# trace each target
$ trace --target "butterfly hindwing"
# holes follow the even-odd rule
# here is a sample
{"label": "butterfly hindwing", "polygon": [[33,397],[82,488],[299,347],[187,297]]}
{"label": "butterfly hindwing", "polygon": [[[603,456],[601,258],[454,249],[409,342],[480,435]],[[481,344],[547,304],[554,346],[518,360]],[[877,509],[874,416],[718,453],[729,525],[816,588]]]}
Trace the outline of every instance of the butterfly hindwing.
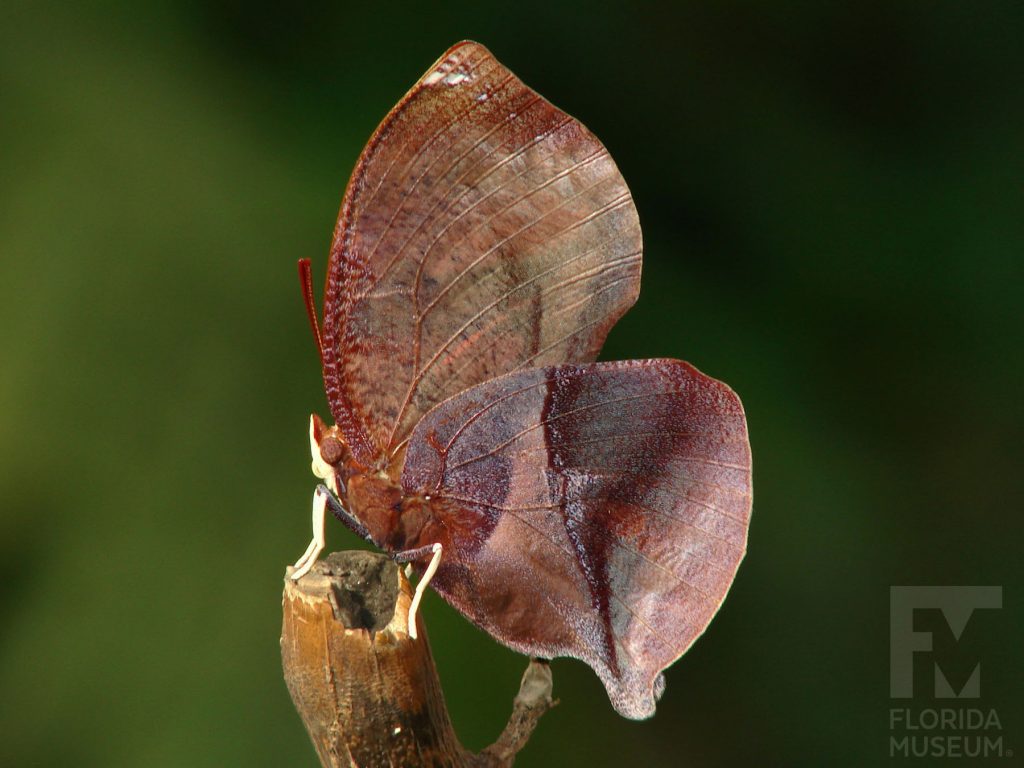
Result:
{"label": "butterfly hindwing", "polygon": [[744,553],[751,505],[750,456],[744,413],[732,390],[679,360],[650,360],[534,368],[480,384],[438,405],[426,415],[411,437],[401,478],[405,493],[426,496],[444,537],[445,557],[431,585],[462,613],[499,640],[518,651],[540,657],[573,656],[590,664],[602,679],[618,712],[632,718],[652,715],[663,669],[679,657],[705,628],[723,600]]}

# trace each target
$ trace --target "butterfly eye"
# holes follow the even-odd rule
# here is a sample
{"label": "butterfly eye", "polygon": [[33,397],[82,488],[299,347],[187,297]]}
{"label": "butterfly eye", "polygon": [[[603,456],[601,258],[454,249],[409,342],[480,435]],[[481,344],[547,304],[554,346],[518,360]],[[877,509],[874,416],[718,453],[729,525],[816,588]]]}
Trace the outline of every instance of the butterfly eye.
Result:
{"label": "butterfly eye", "polygon": [[326,463],[333,466],[342,460],[344,453],[344,446],[342,442],[333,436],[327,436],[319,444],[321,458]]}

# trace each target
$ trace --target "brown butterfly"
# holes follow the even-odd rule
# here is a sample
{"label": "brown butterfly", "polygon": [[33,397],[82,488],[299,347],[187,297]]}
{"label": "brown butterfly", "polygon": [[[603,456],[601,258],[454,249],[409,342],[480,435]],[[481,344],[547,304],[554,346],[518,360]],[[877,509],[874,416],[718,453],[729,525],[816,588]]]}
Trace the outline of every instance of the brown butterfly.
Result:
{"label": "brown butterfly", "polygon": [[681,361],[669,359],[594,363],[607,333],[638,297],[642,246],[638,218],[629,190],[606,149],[584,126],[532,91],[479,44],[464,41],[446,52],[387,115],[363,151],[345,193],[331,248],[321,335],[313,305],[309,261],[299,262],[309,313],[321,355],[326,391],[335,427],[311,417],[312,470],[325,481],[314,494],[314,537],[292,576],[297,579],[311,567],[323,547],[324,514],[328,508],[352,530],[422,573],[409,619],[415,634],[415,608],[427,583],[472,622],[508,647],[531,656],[580,658],[599,674],[617,711],[629,718],[648,718],[664,688],[663,672],[705,629],[725,597],[744,553],[751,507],[750,453],[743,408],[733,391]]}

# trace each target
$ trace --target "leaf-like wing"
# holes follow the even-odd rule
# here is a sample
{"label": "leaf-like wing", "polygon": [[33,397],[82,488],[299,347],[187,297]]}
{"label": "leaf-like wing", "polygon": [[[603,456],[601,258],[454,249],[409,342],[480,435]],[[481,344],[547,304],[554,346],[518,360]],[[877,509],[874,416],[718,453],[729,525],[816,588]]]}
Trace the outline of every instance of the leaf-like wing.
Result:
{"label": "leaf-like wing", "polygon": [[412,434],[401,480],[405,493],[425,496],[436,520],[411,547],[439,538],[446,550],[431,586],[469,619],[514,650],[541,657],[573,656],[591,665],[604,682],[615,709],[629,718],[650,717],[664,682],[660,672],[681,655],[704,630],[723,601],[744,553],[751,506],[750,452],[743,409],[737,396],[726,386],[678,360],[652,360],[549,367],[513,373],[458,394],[430,411]]}
{"label": "leaf-like wing", "polygon": [[451,48],[416,84],[383,121],[367,145],[349,182],[334,236],[326,288],[324,328],[324,377],[332,412],[356,458],[368,465],[379,464],[400,447],[424,412],[453,393],[516,369],[595,359],[611,326],[634,302],[639,289],[641,237],[635,208],[625,183],[605,148],[585,127],[529,89],[482,46],[466,42]]}

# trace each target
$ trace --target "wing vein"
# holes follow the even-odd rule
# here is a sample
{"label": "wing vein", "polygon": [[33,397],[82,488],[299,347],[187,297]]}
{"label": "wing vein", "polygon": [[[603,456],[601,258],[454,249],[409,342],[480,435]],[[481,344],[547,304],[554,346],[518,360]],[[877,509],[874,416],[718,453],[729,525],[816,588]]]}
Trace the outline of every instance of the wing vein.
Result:
{"label": "wing vein", "polygon": [[[421,275],[427,260],[440,240],[451,228],[457,222],[481,204],[516,180],[538,169],[540,165],[531,165],[502,182],[447,223],[435,236],[424,252],[419,264],[418,275]],[[475,182],[474,187],[478,187],[485,180],[501,168],[515,161],[528,151],[545,139],[553,135],[571,123],[571,118],[567,117],[548,131],[538,136],[531,142],[522,147],[514,153],[503,158],[489,169]],[[467,188],[453,203],[457,202],[467,195],[473,188]],[[528,108],[541,101],[539,95],[536,100],[530,104]],[[475,232],[478,227],[474,227],[469,233]],[[419,314],[418,303],[417,314]]]}
{"label": "wing vein", "polygon": [[[381,176],[371,193],[368,199],[360,203],[360,207],[366,210],[373,204],[385,181],[390,175],[398,161],[407,157],[405,150],[418,136],[415,133],[404,142],[402,147],[402,151],[396,153],[395,157]],[[466,64],[466,70],[470,73],[475,73],[478,67],[485,62],[488,57],[487,55],[483,55],[471,64]],[[435,136],[449,127],[451,123],[450,121],[439,129]],[[419,152],[417,152],[414,158],[419,156]],[[388,124],[387,129],[392,128]],[[500,66],[496,61],[495,65]],[[421,92],[417,90],[417,94]]]}
{"label": "wing vein", "polygon": [[[522,436],[574,414],[603,407],[612,404],[668,395],[678,395],[676,391],[644,393],[603,400],[599,402],[577,407],[540,421],[521,430],[510,438],[486,452],[465,460],[449,468],[453,471],[487,457],[494,455]],[[523,452],[532,452],[536,449],[532,449]]]}
{"label": "wing vein", "polygon": [[[414,345],[417,359],[422,342],[422,334],[423,322],[443,297],[473,269],[496,252],[503,245],[514,239],[569,203],[600,185],[614,179],[610,177],[602,177],[601,179],[538,216],[515,232],[499,241],[468,265],[446,285],[422,311],[416,320]],[[388,439],[388,445],[393,443],[398,429],[401,427],[407,410],[418,385],[422,380],[425,370],[417,365],[418,371],[410,382]],[[602,215],[631,199],[627,190],[606,206],[552,235],[551,240],[577,228],[598,215]],[[513,206],[558,179],[554,178],[520,198]],[[604,149],[575,164],[574,169],[595,159],[603,153]],[[566,171],[559,176],[564,178]]]}
{"label": "wing vein", "polygon": [[[402,246],[378,277],[376,282],[382,281],[414,238],[419,233],[435,211],[440,206],[441,212],[453,209],[455,205],[476,188],[497,169],[518,156],[546,136],[538,136],[533,142],[495,164],[476,180],[474,184],[466,187],[455,197],[439,197],[409,238],[404,241]],[[507,115],[450,164],[441,176],[445,176],[464,159],[496,132],[507,126],[514,117]],[[475,161],[456,179],[448,187],[453,189],[502,147],[497,142],[491,149]],[[541,97],[536,96],[518,112],[513,114],[521,115],[541,102]],[[441,230],[442,235],[463,214],[459,215]],[[420,274],[424,261],[421,257],[417,274]],[[419,276],[414,284],[419,285]],[[472,210],[475,204],[466,210]]]}
{"label": "wing vein", "polygon": [[[635,619],[644,625],[653,636],[670,650],[674,650],[674,646],[657,630],[641,617],[637,611],[631,606],[616,592],[609,586],[609,594]],[[511,517],[537,533],[541,539],[570,558],[574,562],[578,563],[578,559],[574,553],[554,541],[542,531],[537,528],[518,515],[510,513]],[[706,599],[711,600],[709,596],[697,587],[687,582],[669,571],[665,571],[679,583],[696,592]],[[610,641],[616,642],[613,636]],[[627,654],[632,657],[627,648]],[[619,646],[624,647],[620,642]]]}
{"label": "wing vein", "polygon": [[[555,206],[546,210],[523,226],[493,245],[456,275],[426,306],[420,316],[420,322],[437,304],[466,274],[493,254],[498,248],[527,231],[555,212],[563,209],[566,205],[591,192],[599,186],[610,181],[615,181],[614,177],[603,176],[593,184],[562,200]],[[587,164],[605,155],[606,151],[603,148],[535,187],[487,219],[489,221],[506,212],[520,203]],[[574,222],[569,226],[552,235],[556,237],[592,219],[594,215],[605,213],[610,204],[583,219]],[[625,192],[612,202],[619,203],[629,198],[629,193]]]}
{"label": "wing vein", "polygon": [[[439,360],[445,351],[474,323],[502,302],[555,271],[564,269],[571,264],[590,255],[599,249],[604,247],[614,238],[610,238],[591,249],[540,273],[508,290],[464,323],[437,351],[424,365],[417,375],[416,383],[421,382],[425,375]],[[540,296],[546,296],[579,281],[595,277],[636,260],[640,252],[635,252],[604,263],[584,272],[578,273],[563,281],[546,287],[541,291]]]}
{"label": "wing vein", "polygon": [[[406,176],[428,149],[441,137],[449,134],[483,104],[474,100],[472,105],[458,114],[440,129],[428,140],[421,145],[414,156],[409,160],[401,177],[395,184],[403,189],[401,198],[395,206],[391,217],[388,221],[366,258],[367,262],[371,261],[381,243],[383,242],[398,216],[403,213],[405,203],[415,192],[432,167],[445,155],[444,151],[438,151],[433,159],[413,182],[411,186],[407,187],[402,186]],[[502,91],[513,81],[514,76],[510,73],[494,89],[495,93]],[[481,137],[467,152],[471,151],[486,137]],[[498,129],[500,125],[491,130]]]}
{"label": "wing vein", "polygon": [[[725,544],[730,547],[742,552],[743,548],[731,541],[684,519],[653,508],[638,502],[626,501],[614,501],[598,495],[592,496],[573,496],[571,501],[594,501],[623,504],[648,512],[659,517],[684,526]],[[482,506],[503,513],[530,512],[562,509],[560,504],[533,505],[516,507],[505,507],[442,492],[441,496],[446,500],[453,501],[468,505]],[[734,522],[743,523],[716,506],[674,493],[670,490],[658,488],[672,498],[684,503],[693,503],[706,508]],[[649,484],[647,487],[655,488]]]}

